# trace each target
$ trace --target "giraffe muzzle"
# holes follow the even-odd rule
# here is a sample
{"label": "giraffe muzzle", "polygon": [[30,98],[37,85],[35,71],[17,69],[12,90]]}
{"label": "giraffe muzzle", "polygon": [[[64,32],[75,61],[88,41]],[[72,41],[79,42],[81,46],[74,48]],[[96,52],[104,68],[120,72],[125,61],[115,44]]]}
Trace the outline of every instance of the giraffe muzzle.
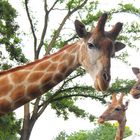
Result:
{"label": "giraffe muzzle", "polygon": [[100,91],[104,91],[107,90],[107,89],[109,85],[109,84],[111,77],[110,79],[110,74],[108,74],[108,73],[104,71],[100,73],[96,76],[96,79],[94,85],[96,89],[96,90]]}
{"label": "giraffe muzzle", "polygon": [[102,76],[103,76],[104,81],[109,82],[110,80],[110,76],[107,72],[103,72]]}
{"label": "giraffe muzzle", "polygon": [[133,97],[135,99],[139,99],[140,97],[140,91],[132,88],[130,91],[130,93]]}
{"label": "giraffe muzzle", "polygon": [[104,116],[100,116],[98,120],[98,123],[103,124],[105,121],[103,117]]}

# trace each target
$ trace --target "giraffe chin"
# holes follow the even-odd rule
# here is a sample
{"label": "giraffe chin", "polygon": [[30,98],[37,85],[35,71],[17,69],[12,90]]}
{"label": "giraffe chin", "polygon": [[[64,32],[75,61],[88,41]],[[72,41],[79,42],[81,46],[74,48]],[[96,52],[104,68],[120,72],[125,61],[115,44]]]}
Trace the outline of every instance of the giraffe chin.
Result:
{"label": "giraffe chin", "polygon": [[135,99],[139,99],[140,97],[140,93],[135,93],[137,94],[132,94],[133,98]]}
{"label": "giraffe chin", "polygon": [[104,119],[100,118],[98,119],[98,123],[102,124],[106,121]]}
{"label": "giraffe chin", "polygon": [[133,97],[135,99],[139,99],[140,97],[140,91],[139,91],[132,89],[131,89],[130,93]]}

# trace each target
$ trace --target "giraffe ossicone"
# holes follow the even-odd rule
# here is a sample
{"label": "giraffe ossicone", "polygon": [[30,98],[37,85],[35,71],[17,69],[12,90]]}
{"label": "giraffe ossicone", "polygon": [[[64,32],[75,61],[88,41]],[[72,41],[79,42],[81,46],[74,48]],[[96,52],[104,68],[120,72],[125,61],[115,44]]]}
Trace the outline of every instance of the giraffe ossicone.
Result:
{"label": "giraffe ossicone", "polygon": [[6,71],[0,72],[0,116],[19,107],[43,94],[52,88],[67,77],[72,72],[79,66],[83,66],[86,70],[91,76],[94,82],[95,89],[102,91],[106,90],[108,88],[111,77],[110,74],[110,70],[111,64],[110,66],[111,57],[114,56],[115,52],[120,50],[124,48],[125,46],[123,43],[115,41],[122,28],[122,23],[118,22],[110,31],[105,31],[104,28],[107,19],[107,15],[105,12],[99,19],[96,27],[89,32],[86,29],[84,24],[77,20],[75,22],[75,29],[78,35],[81,39],[73,44],[67,45],[63,48],[54,54],[45,57],[41,59],[23,66],[20,66]]}

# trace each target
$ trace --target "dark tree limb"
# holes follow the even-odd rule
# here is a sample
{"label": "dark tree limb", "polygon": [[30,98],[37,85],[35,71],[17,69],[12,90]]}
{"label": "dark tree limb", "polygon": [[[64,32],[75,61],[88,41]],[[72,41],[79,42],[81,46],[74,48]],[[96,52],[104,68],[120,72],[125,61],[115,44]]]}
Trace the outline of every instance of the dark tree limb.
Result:
{"label": "dark tree limb", "polygon": [[40,51],[42,47],[44,44],[44,39],[47,31],[48,23],[49,15],[49,11],[47,9],[47,2],[48,1],[44,0],[44,8],[45,14],[44,21],[44,25],[41,36],[40,42],[38,46],[37,52],[36,53],[36,57],[39,58]]}
{"label": "dark tree limb", "polygon": [[[35,32],[34,26],[31,18],[29,10],[28,5],[29,0],[25,0],[25,7],[27,15],[30,25],[33,36],[34,40],[34,54],[36,54],[37,44],[37,38]],[[35,59],[38,59],[36,57],[35,55]]]}

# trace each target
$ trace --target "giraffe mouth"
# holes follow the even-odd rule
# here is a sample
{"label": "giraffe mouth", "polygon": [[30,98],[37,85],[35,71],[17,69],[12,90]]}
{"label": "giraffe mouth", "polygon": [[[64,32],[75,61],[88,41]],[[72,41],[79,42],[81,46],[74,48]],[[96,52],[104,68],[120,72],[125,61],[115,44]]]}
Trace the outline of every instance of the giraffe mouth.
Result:
{"label": "giraffe mouth", "polygon": [[138,99],[140,98],[140,92],[139,94],[133,95],[132,94],[133,98]]}
{"label": "giraffe mouth", "polygon": [[104,119],[100,117],[98,120],[98,123],[102,124],[106,121]]}
{"label": "giraffe mouth", "polygon": [[130,93],[133,97],[135,99],[139,99],[140,97],[140,91],[133,89],[131,89]]}
{"label": "giraffe mouth", "polygon": [[99,91],[103,91],[107,90],[108,86],[109,86],[109,82],[107,82],[97,76],[96,80],[94,84],[95,89]]}
{"label": "giraffe mouth", "polygon": [[103,70],[104,71],[99,72],[96,76],[96,79],[94,85],[96,90],[101,91],[106,91],[109,85],[109,84],[111,77],[109,73]]}

